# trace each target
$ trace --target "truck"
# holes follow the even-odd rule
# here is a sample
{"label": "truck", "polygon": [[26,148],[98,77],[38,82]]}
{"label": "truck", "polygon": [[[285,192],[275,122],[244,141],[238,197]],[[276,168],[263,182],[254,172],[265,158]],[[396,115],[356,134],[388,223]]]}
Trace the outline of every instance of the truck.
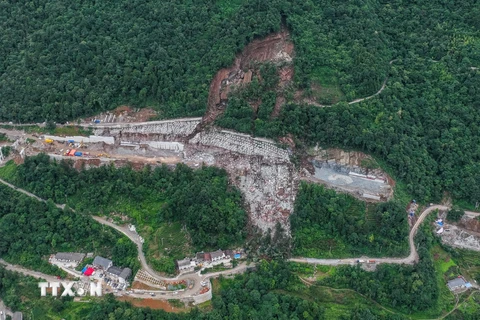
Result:
{"label": "truck", "polygon": [[357,263],[363,263],[366,261],[364,260],[357,260]]}
{"label": "truck", "polygon": [[45,143],[52,144],[54,141],[52,139],[46,138],[45,141]]}
{"label": "truck", "polygon": [[74,156],[82,156],[82,152],[78,152],[78,151],[74,153]]}
{"label": "truck", "polygon": [[368,260],[368,263],[370,264],[374,264],[377,262],[374,260]]}

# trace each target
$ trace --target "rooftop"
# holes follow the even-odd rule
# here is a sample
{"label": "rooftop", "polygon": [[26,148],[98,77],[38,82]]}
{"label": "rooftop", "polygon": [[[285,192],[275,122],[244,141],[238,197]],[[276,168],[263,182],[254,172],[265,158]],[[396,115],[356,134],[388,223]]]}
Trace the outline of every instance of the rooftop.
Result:
{"label": "rooftop", "polygon": [[104,268],[105,269],[112,265],[112,261],[108,259],[98,256],[96,256],[93,262],[93,265],[100,266]]}
{"label": "rooftop", "polygon": [[177,260],[177,264],[179,268],[180,267],[190,266],[190,260],[188,259],[185,259],[181,260]]}
{"label": "rooftop", "polygon": [[22,312],[18,312],[18,311],[14,313],[12,319],[15,320],[22,320],[23,318],[23,314]]}
{"label": "rooftop", "polygon": [[129,278],[132,274],[132,270],[129,268],[124,268],[119,276],[121,278],[125,279]]}
{"label": "rooftop", "polygon": [[78,262],[82,261],[85,256],[85,254],[81,253],[62,252],[60,252],[55,255],[55,259],[57,260],[61,260],[78,261]]}
{"label": "rooftop", "polygon": [[123,269],[115,266],[110,266],[112,267],[108,268],[107,272],[118,276],[122,273]]}
{"label": "rooftop", "polygon": [[448,281],[447,285],[451,291],[457,288],[465,285],[466,283],[466,281],[461,277],[459,277],[452,280]]}
{"label": "rooftop", "polygon": [[211,254],[211,258],[214,259],[218,258],[223,256],[224,254],[222,250],[218,250],[210,253]]}

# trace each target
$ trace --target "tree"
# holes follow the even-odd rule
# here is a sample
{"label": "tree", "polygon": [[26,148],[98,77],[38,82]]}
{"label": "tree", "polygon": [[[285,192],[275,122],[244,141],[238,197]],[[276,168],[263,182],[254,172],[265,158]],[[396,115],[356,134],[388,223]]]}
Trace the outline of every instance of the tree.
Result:
{"label": "tree", "polygon": [[456,222],[460,221],[463,216],[464,216],[465,212],[457,207],[454,207],[447,212],[447,220],[454,222]]}

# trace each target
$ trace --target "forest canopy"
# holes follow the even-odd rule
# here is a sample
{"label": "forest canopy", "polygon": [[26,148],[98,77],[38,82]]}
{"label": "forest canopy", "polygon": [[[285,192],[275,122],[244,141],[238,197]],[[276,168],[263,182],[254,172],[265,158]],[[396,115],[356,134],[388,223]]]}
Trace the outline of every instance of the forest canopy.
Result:
{"label": "forest canopy", "polygon": [[58,209],[52,201],[44,203],[15,191],[0,183],[0,233],[2,237],[0,244],[0,257],[15,264],[20,264],[29,268],[52,274],[58,274],[63,272],[47,262],[48,255],[60,252],[91,252],[111,258],[117,266],[129,267],[135,271],[139,269],[139,263],[136,258],[136,246],[128,239],[109,228],[104,228],[90,217],[75,213],[68,209],[64,210]]}
{"label": "forest canopy", "polygon": [[[241,97],[232,99],[221,125],[263,136],[277,137],[291,133],[308,144],[360,149],[378,157],[394,170],[397,178],[406,184],[407,191],[422,201],[439,200],[446,190],[454,197],[473,203],[480,200],[479,102],[480,98],[480,5],[478,1],[408,0],[384,1],[340,0],[208,1],[183,2],[173,1],[91,1],[73,2],[40,0],[27,2],[0,2],[0,121],[26,122],[52,120],[62,122],[127,104],[134,106],[152,106],[158,109],[161,117],[200,116],[205,111],[210,81],[220,68],[228,66],[247,43],[286,27],[295,46],[293,96],[298,91],[310,95],[322,104],[338,103],[332,108],[320,108],[290,99],[276,120],[272,122],[268,113],[276,96],[275,90],[264,88],[260,95],[264,101],[258,115],[253,114]],[[373,99],[350,105],[345,103],[376,93],[384,82],[385,90]]]}
{"label": "forest canopy", "polygon": [[406,256],[408,252],[408,237],[409,229],[404,208],[401,204],[393,201],[369,206],[347,194],[340,194],[318,185],[302,183],[296,200],[294,213],[290,216],[292,234],[294,241],[294,255],[318,258],[335,258],[367,255],[372,256]]}
{"label": "forest canopy", "polygon": [[24,163],[17,167],[11,162],[1,170],[3,176],[19,186],[45,199],[51,199],[56,203],[66,203],[78,211],[96,214],[109,214],[113,212],[120,212],[132,217],[137,224],[157,228],[163,221],[178,222],[186,225],[193,243],[198,250],[209,248],[225,248],[237,244],[241,244],[245,236],[246,214],[242,207],[241,193],[230,185],[225,171],[214,167],[205,167],[195,170],[181,164],[177,165],[174,170],[165,165],[155,168],[146,167],[140,171],[135,171],[130,167],[116,168],[112,165],[78,171],[73,166],[73,162],[65,160],[59,162],[51,161],[47,155],[40,154],[33,157],[27,157]]}

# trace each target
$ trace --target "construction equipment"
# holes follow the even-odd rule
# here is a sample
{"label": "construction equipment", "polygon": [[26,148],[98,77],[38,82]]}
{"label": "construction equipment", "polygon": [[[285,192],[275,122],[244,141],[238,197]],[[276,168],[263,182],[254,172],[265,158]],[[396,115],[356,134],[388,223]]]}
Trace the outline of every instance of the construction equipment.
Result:
{"label": "construction equipment", "polygon": [[55,141],[52,139],[47,138],[46,140],[45,138],[45,143],[51,144]]}
{"label": "construction equipment", "polygon": [[105,153],[101,153],[96,156],[100,157],[104,157],[109,158],[111,157],[107,154]]}

